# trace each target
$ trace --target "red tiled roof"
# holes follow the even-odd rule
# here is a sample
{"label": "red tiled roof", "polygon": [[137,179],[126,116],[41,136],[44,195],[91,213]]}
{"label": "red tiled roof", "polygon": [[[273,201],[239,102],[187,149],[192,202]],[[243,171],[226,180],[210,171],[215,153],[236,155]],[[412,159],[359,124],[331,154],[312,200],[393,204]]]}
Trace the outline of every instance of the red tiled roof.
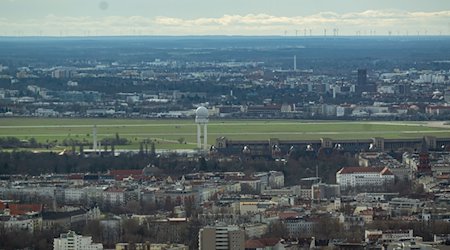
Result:
{"label": "red tiled roof", "polygon": [[444,179],[442,180],[449,179],[450,179],[450,175],[448,174],[444,175],[442,175],[436,176],[436,179],[442,179],[440,180]]}
{"label": "red tiled roof", "polygon": [[255,248],[263,248],[266,246],[263,243],[258,240],[248,240],[245,242],[245,246],[246,250],[248,248],[252,249]]}
{"label": "red tiled roof", "polygon": [[450,109],[450,106],[436,105],[430,105],[426,107],[429,109]]}
{"label": "red tiled roof", "polygon": [[42,212],[43,208],[43,205],[41,204],[9,204],[8,206],[10,211],[10,215],[16,216],[17,215],[24,215],[31,212]]}
{"label": "red tiled roof", "polygon": [[278,238],[263,238],[258,240],[260,241],[264,244],[266,245],[264,246],[274,246],[281,240]]}
{"label": "red tiled roof", "polygon": [[371,209],[366,209],[368,210],[364,210],[360,211],[360,215],[373,215],[374,211]]}
{"label": "red tiled roof", "polygon": [[393,173],[386,167],[382,170],[381,175],[393,175]]}
{"label": "red tiled roof", "polygon": [[385,175],[392,175],[392,173],[388,168],[384,167],[345,167],[338,171],[339,174],[364,173],[379,173]]}
{"label": "red tiled roof", "polygon": [[6,207],[5,202],[4,204],[1,200],[0,203],[0,210],[4,210]]}
{"label": "red tiled roof", "polygon": [[131,176],[132,177],[135,179],[142,179],[143,177],[143,170],[141,169],[134,169],[132,170],[112,170],[110,171],[110,175],[114,176],[116,180],[120,180],[119,181],[123,180],[123,179]]}
{"label": "red tiled roof", "polygon": [[112,175],[121,175],[132,176],[143,175],[143,170],[141,169],[131,169],[129,170],[111,170],[110,173]]}
{"label": "red tiled roof", "polygon": [[69,175],[68,178],[70,180],[80,180],[81,178],[81,181],[84,177],[84,175],[80,174],[71,174],[73,175]]}
{"label": "red tiled roof", "polygon": [[261,239],[247,240],[245,243],[245,248],[257,248],[272,247],[276,245],[280,240],[279,238],[263,238]]}
{"label": "red tiled roof", "polygon": [[299,216],[299,213],[294,211],[287,211],[283,212],[280,212],[279,217],[281,219],[294,218]]}

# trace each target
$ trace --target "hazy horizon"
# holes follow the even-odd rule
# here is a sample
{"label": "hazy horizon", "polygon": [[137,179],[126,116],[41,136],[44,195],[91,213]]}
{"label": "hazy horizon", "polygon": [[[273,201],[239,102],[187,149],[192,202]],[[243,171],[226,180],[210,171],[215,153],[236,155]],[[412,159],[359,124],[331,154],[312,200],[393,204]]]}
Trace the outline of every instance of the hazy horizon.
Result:
{"label": "hazy horizon", "polygon": [[136,0],[127,1],[109,0],[94,1],[90,0],[0,0],[0,36],[124,36],[135,35],[170,36],[197,36],[220,35],[251,36],[324,36],[343,35],[347,36],[432,35],[450,35],[450,1],[440,0],[421,1],[417,0],[399,0],[395,1],[385,0],[374,1],[368,0],[319,0],[315,1],[305,0],[284,0],[280,1],[254,0],[239,1],[235,0],[168,0],[164,1]]}

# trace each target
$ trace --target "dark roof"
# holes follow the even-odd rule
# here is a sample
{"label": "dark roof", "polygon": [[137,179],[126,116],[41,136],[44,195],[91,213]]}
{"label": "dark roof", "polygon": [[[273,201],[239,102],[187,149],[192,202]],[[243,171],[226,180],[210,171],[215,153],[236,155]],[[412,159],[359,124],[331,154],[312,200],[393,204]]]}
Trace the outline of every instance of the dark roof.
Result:
{"label": "dark roof", "polygon": [[86,212],[87,211],[81,209],[79,210],[68,212],[44,212],[42,215],[43,220],[54,220],[68,218],[78,215],[85,214]]}
{"label": "dark roof", "polygon": [[392,173],[388,168],[384,167],[345,167],[338,171],[339,174],[364,173],[379,173],[383,175],[392,175]]}

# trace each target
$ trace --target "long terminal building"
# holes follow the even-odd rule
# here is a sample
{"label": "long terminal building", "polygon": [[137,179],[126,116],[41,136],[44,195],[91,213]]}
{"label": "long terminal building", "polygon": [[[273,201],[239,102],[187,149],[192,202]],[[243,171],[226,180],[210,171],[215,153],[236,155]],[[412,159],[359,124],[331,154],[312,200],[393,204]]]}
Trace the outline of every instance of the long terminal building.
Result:
{"label": "long terminal building", "polygon": [[292,150],[302,150],[318,152],[324,149],[330,150],[335,149],[347,152],[378,151],[378,152],[405,151],[416,152],[421,150],[424,144],[430,150],[446,150],[450,148],[450,138],[439,138],[432,136],[424,136],[424,137],[401,139],[386,139],[381,137],[377,137],[369,139],[354,139],[334,140],[330,138],[322,138],[319,140],[281,140],[277,138],[273,138],[266,140],[237,140],[224,137],[217,138],[214,150],[222,154],[229,155],[245,153],[254,156],[270,156],[275,154],[282,155],[288,154]]}

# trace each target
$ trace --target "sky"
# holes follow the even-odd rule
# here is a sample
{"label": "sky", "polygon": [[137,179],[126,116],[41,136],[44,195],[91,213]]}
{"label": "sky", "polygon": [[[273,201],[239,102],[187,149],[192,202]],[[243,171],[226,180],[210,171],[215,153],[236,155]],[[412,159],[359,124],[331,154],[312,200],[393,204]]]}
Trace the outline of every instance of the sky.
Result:
{"label": "sky", "polygon": [[311,35],[318,36],[353,35],[450,35],[450,0],[249,0],[0,0],[0,36],[31,36],[38,35],[61,36],[127,35],[274,35],[298,36]]}

